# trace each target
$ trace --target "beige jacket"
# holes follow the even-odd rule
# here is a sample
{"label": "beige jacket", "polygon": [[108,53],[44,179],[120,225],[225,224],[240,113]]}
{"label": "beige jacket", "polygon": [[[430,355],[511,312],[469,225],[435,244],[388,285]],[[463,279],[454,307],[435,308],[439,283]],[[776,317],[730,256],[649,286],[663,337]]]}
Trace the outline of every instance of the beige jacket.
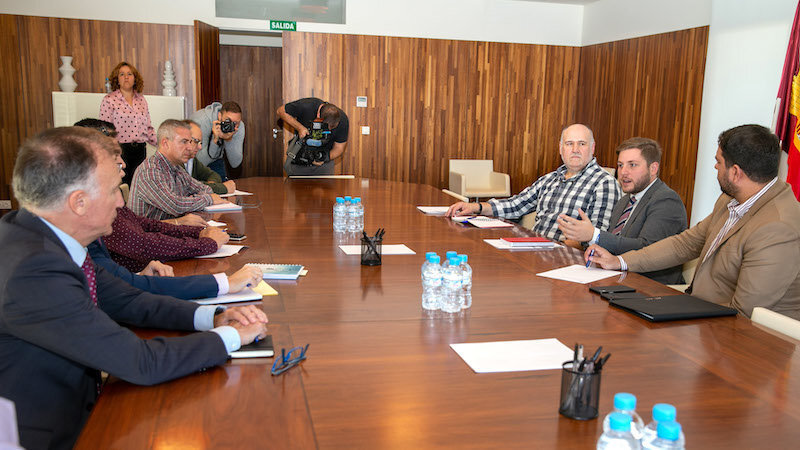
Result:
{"label": "beige jacket", "polygon": [[[754,306],[762,306],[800,321],[800,206],[787,183],[779,181],[767,191],[733,227],[708,259],[698,265],[693,282],[692,294],[703,299],[735,308],[749,317]],[[678,235],[670,237],[639,250],[621,254],[631,271],[647,272],[677,265],[698,257],[702,261],[709,247],[729,216],[727,205],[732,198],[723,194],[718,199],[711,214],[698,224]]]}

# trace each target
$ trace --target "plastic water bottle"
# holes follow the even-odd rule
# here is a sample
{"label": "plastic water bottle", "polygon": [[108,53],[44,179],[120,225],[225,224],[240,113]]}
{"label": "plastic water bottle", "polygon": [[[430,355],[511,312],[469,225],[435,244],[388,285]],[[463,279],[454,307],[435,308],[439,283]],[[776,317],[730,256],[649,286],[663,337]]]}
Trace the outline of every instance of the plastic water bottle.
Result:
{"label": "plastic water bottle", "polygon": [[610,414],[605,417],[603,424],[603,430],[608,432],[609,428],[610,416],[615,413],[621,413],[629,415],[631,418],[631,424],[630,431],[631,433],[637,441],[642,438],[644,423],[642,419],[635,410],[637,400],[636,399],[635,395],[628,393],[617,393],[614,397],[614,409]]}
{"label": "plastic water bottle", "polygon": [[685,446],[683,435],[680,424],[674,421],[663,421],[658,423],[657,430],[657,435],[655,439],[647,443],[642,445],[642,449],[663,450],[684,450]]}
{"label": "plastic water bottle", "polygon": [[609,423],[609,429],[605,431],[600,437],[597,443],[597,450],[637,450],[641,449],[640,442],[631,434],[631,416],[623,413],[613,412],[606,417]]}
{"label": "plastic water bottle", "polygon": [[345,202],[342,197],[336,197],[336,201],[333,207],[333,226],[334,232],[342,232],[346,231],[346,211]]}
{"label": "plastic water bottle", "polygon": [[364,229],[364,208],[359,197],[352,198],[351,204],[348,209],[348,214],[347,223],[349,232],[354,232],[361,233]]}
{"label": "plastic water bottle", "polygon": [[463,309],[469,309],[472,305],[471,287],[472,285],[472,269],[468,262],[468,257],[465,253],[461,255],[457,255],[461,258],[460,268],[462,272],[462,281]]}
{"label": "plastic water bottle", "polygon": [[[647,445],[651,442],[656,439],[658,427],[661,422],[671,422],[676,420],[676,408],[672,405],[664,403],[659,403],[653,406],[652,415],[652,420],[643,430],[642,443],[643,447]],[[680,431],[678,438],[678,443],[680,448],[685,447],[685,435]]]}
{"label": "plastic water bottle", "polygon": [[423,309],[430,310],[436,310],[440,309],[441,300],[442,274],[440,263],[440,258],[435,252],[427,252],[426,259],[422,266],[422,282],[423,286],[422,305]]}
{"label": "plastic water bottle", "polygon": [[106,78],[105,81],[105,87],[106,93],[110,93],[112,92],[111,85],[109,78]]}
{"label": "plastic water bottle", "polygon": [[442,267],[443,269],[449,266],[450,260],[450,258],[457,256],[457,252],[455,251],[447,251],[445,256],[445,260],[442,263]]}
{"label": "plastic water bottle", "polygon": [[460,259],[457,255],[450,258],[448,266],[443,268],[442,275],[442,296],[441,307],[442,311],[449,313],[455,313],[461,310],[463,302],[463,298],[461,286],[462,280],[461,268],[459,267]]}

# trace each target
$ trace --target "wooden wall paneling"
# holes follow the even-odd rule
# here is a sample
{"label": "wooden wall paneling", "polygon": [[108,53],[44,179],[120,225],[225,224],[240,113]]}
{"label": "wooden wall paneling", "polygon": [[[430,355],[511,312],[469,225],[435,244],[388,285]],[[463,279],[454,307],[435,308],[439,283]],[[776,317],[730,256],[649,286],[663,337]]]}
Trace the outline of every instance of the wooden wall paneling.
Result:
{"label": "wooden wall paneling", "polygon": [[200,109],[215,101],[219,101],[221,92],[219,29],[200,21],[194,20],[194,40],[196,79],[196,96],[197,100],[196,109]]}
{"label": "wooden wall paneling", "polygon": [[11,191],[10,186],[17,150],[21,142],[19,130],[23,119],[21,112],[23,107],[23,99],[21,87],[22,83],[20,68],[19,39],[15,16],[0,14],[0,53],[3,57],[4,62],[0,67],[0,131],[0,199],[5,200],[11,199]]}
{"label": "wooden wall paneling", "polygon": [[243,120],[246,125],[243,162],[239,169],[231,169],[231,178],[259,176],[283,176],[283,144],[282,135],[273,140],[272,130],[276,125],[278,117],[276,111],[282,103],[282,48],[276,47],[224,46],[220,46],[221,101],[236,101],[243,108]]}
{"label": "wooden wall paneling", "polygon": [[[496,170],[511,173],[513,191],[519,191],[538,177],[558,166],[557,138],[562,127],[574,120],[579,60],[579,48],[427,39],[305,33],[284,33],[284,102],[313,95],[335,103],[351,118],[351,132],[347,151],[336,171],[366,177],[409,181],[444,187],[448,184],[448,159],[483,158],[494,159]],[[354,108],[356,95],[368,95],[368,108]],[[361,125],[371,126],[371,135],[360,134]]]}
{"label": "wooden wall paneling", "polygon": [[664,151],[661,168],[661,178],[679,193],[690,213],[695,175],[708,27],[692,29],[584,47],[581,51],[580,82],[578,104],[578,119],[593,128],[597,144],[597,156],[602,165],[616,166],[616,146],[625,139],[635,136],[649,137],[659,141]]}

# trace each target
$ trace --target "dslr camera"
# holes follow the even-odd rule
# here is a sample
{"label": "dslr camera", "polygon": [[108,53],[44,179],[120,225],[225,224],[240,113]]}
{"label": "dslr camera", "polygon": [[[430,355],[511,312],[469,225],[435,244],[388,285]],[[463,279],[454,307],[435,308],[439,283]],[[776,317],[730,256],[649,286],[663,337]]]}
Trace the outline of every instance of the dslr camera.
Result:
{"label": "dslr camera", "polygon": [[222,133],[226,134],[234,132],[235,128],[235,124],[232,120],[228,118],[220,123],[220,128]]}
{"label": "dslr camera", "polygon": [[314,162],[324,162],[328,160],[328,151],[325,146],[329,141],[331,137],[331,133],[328,129],[328,124],[319,120],[315,120],[312,124],[312,128],[304,138],[300,139],[296,136],[290,141],[287,153],[294,164],[306,166],[310,165]]}

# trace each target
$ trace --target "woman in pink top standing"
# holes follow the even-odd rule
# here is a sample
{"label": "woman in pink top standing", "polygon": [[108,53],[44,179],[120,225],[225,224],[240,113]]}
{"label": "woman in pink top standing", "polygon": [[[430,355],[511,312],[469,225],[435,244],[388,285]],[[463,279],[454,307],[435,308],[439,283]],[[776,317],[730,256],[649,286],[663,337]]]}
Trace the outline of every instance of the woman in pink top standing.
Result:
{"label": "woman in pink top standing", "polygon": [[132,177],[136,169],[146,156],[146,143],[157,146],[156,136],[151,122],[148,105],[144,97],[141,93],[143,88],[143,79],[134,66],[123,61],[114,68],[109,78],[113,92],[106,95],[100,104],[99,119],[113,123],[118,133],[117,139],[122,149],[122,157],[128,169],[122,182],[130,185]]}

